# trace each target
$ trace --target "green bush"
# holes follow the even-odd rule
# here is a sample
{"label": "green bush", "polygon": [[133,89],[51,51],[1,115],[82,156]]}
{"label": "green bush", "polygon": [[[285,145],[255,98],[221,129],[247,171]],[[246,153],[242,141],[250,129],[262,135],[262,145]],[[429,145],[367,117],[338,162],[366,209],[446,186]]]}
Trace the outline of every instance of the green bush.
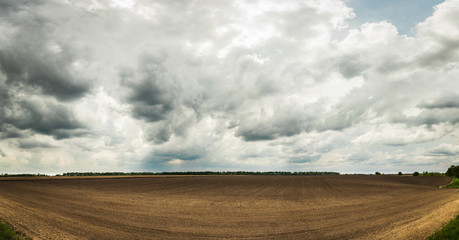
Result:
{"label": "green bush", "polygon": [[375,175],[381,175],[381,173],[379,172],[375,172]]}
{"label": "green bush", "polygon": [[416,172],[413,173],[413,176],[419,176],[420,174],[420,173],[416,171]]}
{"label": "green bush", "polygon": [[398,172],[398,175],[403,175],[402,172]]}

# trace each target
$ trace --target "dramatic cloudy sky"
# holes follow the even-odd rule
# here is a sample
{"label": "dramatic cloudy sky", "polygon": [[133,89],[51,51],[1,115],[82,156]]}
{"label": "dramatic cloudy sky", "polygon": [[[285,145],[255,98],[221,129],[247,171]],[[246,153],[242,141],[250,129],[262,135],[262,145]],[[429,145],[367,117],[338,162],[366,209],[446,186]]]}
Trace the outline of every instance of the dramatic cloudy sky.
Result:
{"label": "dramatic cloudy sky", "polygon": [[266,170],[356,172],[443,171],[452,164],[459,164],[459,0],[293,0],[289,1],[239,0],[82,0],[76,1],[54,0],[0,0],[0,172],[19,173],[25,172],[56,173],[72,171],[113,171]]}

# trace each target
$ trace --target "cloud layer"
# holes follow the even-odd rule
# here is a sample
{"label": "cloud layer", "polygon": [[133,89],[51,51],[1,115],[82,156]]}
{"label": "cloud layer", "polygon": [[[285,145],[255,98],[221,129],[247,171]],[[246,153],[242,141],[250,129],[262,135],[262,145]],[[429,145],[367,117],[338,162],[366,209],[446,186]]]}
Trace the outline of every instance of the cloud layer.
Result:
{"label": "cloud layer", "polygon": [[431,16],[414,27],[414,36],[400,35],[396,27],[388,21],[368,22],[351,29],[347,23],[357,15],[341,0],[309,1],[188,1],[181,3],[166,1],[88,1],[68,2],[47,0],[43,1],[2,1],[0,9],[0,172],[131,171],[208,170],[254,170],[329,171],[354,172],[443,171],[456,161],[459,127],[459,0],[448,0],[435,7]]}

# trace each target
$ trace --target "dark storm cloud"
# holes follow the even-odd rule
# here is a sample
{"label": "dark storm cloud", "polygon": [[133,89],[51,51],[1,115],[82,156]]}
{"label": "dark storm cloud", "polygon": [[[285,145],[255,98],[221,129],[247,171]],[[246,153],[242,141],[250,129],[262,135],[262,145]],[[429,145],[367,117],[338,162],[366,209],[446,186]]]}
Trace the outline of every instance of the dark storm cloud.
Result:
{"label": "dark storm cloud", "polygon": [[[71,137],[81,132],[84,127],[81,123],[78,122],[73,114],[68,107],[60,104],[47,101],[37,101],[25,100],[23,101],[15,101],[5,106],[0,107],[1,117],[3,127],[1,129],[6,131],[5,136],[11,136],[18,132],[14,128],[21,130],[31,130],[37,133],[53,136],[58,139]],[[7,124],[15,127],[13,128],[4,125]]]}
{"label": "dark storm cloud", "polygon": [[2,21],[6,36],[6,40],[0,42],[0,70],[6,77],[5,87],[22,91],[28,94],[43,94],[52,96],[62,101],[74,100],[79,98],[89,91],[89,82],[81,77],[75,76],[70,72],[70,66],[76,59],[77,52],[67,44],[56,39],[53,34],[60,23],[58,19],[54,19],[38,10],[44,2],[38,1],[3,1],[0,5],[1,12],[0,19]]}
{"label": "dark storm cloud", "polygon": [[[71,136],[71,131],[82,127],[72,114],[68,106],[56,103],[40,96],[51,96],[60,101],[67,101],[79,99],[89,91],[89,85],[87,81],[74,76],[70,72],[69,67],[75,59],[73,50],[64,44],[59,44],[53,38],[52,33],[57,23],[33,9],[43,3],[38,1],[2,1],[0,7],[2,14],[0,18],[5,28],[10,30],[6,32],[6,40],[0,42],[0,71],[3,79],[0,83],[0,102],[1,138],[18,138],[23,137],[21,130],[30,130],[37,133],[54,136],[56,138],[65,138]],[[50,43],[55,44],[54,51]]]}
{"label": "dark storm cloud", "polygon": [[16,87],[27,91],[34,92],[37,88],[40,93],[53,96],[60,100],[66,101],[80,98],[89,90],[89,86],[81,80],[74,78],[69,74],[65,70],[68,63],[65,59],[57,58],[51,56],[39,57],[35,56],[33,52],[29,51],[25,52],[22,51],[22,46],[13,46],[6,49],[0,49],[0,70],[6,75],[7,79],[6,83],[8,87]]}
{"label": "dark storm cloud", "polygon": [[153,57],[144,57],[136,70],[125,70],[120,73],[121,82],[128,90],[128,94],[126,99],[132,107],[132,113],[134,117],[143,119],[148,122],[156,122],[165,119],[170,112],[174,109],[174,88],[170,85],[172,80],[168,75],[167,70],[161,65],[161,60]]}
{"label": "dark storm cloud", "polygon": [[[56,139],[61,139],[81,136],[88,133],[83,125],[73,115],[71,102],[80,99],[90,91],[90,83],[71,69],[81,54],[68,42],[64,41],[55,35],[62,22],[53,13],[57,6],[61,7],[65,5],[55,5],[51,2],[41,1],[0,1],[0,19],[3,35],[0,44],[0,139],[26,138],[36,133],[52,136]],[[33,148],[34,144],[25,144],[19,143],[20,148]],[[59,9],[64,12],[69,9]],[[63,104],[58,102],[65,102],[69,104]]]}
{"label": "dark storm cloud", "polygon": [[[16,128],[10,124],[0,124],[1,129],[0,130],[0,139],[19,138],[26,137],[27,135],[25,134],[20,130]],[[0,119],[2,119],[1,117]]]}
{"label": "dark storm cloud", "polygon": [[271,140],[283,137],[288,137],[300,134],[305,131],[313,130],[314,124],[317,121],[314,117],[306,115],[309,114],[302,109],[296,109],[293,107],[288,107],[276,110],[273,116],[266,118],[262,115],[260,120],[250,119],[246,119],[242,120],[235,134],[237,137],[241,137],[245,141],[256,141]]}

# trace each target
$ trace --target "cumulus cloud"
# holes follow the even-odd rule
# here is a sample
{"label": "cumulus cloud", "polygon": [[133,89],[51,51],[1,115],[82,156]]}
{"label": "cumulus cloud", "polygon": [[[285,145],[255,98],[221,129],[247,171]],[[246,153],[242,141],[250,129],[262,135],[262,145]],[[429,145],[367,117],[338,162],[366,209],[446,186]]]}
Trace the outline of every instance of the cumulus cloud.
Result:
{"label": "cumulus cloud", "polygon": [[[398,164],[408,167],[434,163],[437,157],[456,152],[448,147],[456,141],[459,118],[458,83],[459,65],[458,0],[447,0],[433,9],[432,15],[417,25],[413,36],[400,35],[396,26],[388,21],[368,22],[351,29],[347,23],[358,15],[341,0],[310,1],[189,1],[179,4],[169,1],[113,1],[107,0],[72,2],[20,0],[0,2],[0,140],[5,143],[6,161],[24,160],[10,165],[19,171],[51,167],[51,171],[90,170],[168,170],[172,169],[217,170],[298,170],[371,171],[372,165],[388,169]],[[442,156],[439,168],[450,165]]]}

